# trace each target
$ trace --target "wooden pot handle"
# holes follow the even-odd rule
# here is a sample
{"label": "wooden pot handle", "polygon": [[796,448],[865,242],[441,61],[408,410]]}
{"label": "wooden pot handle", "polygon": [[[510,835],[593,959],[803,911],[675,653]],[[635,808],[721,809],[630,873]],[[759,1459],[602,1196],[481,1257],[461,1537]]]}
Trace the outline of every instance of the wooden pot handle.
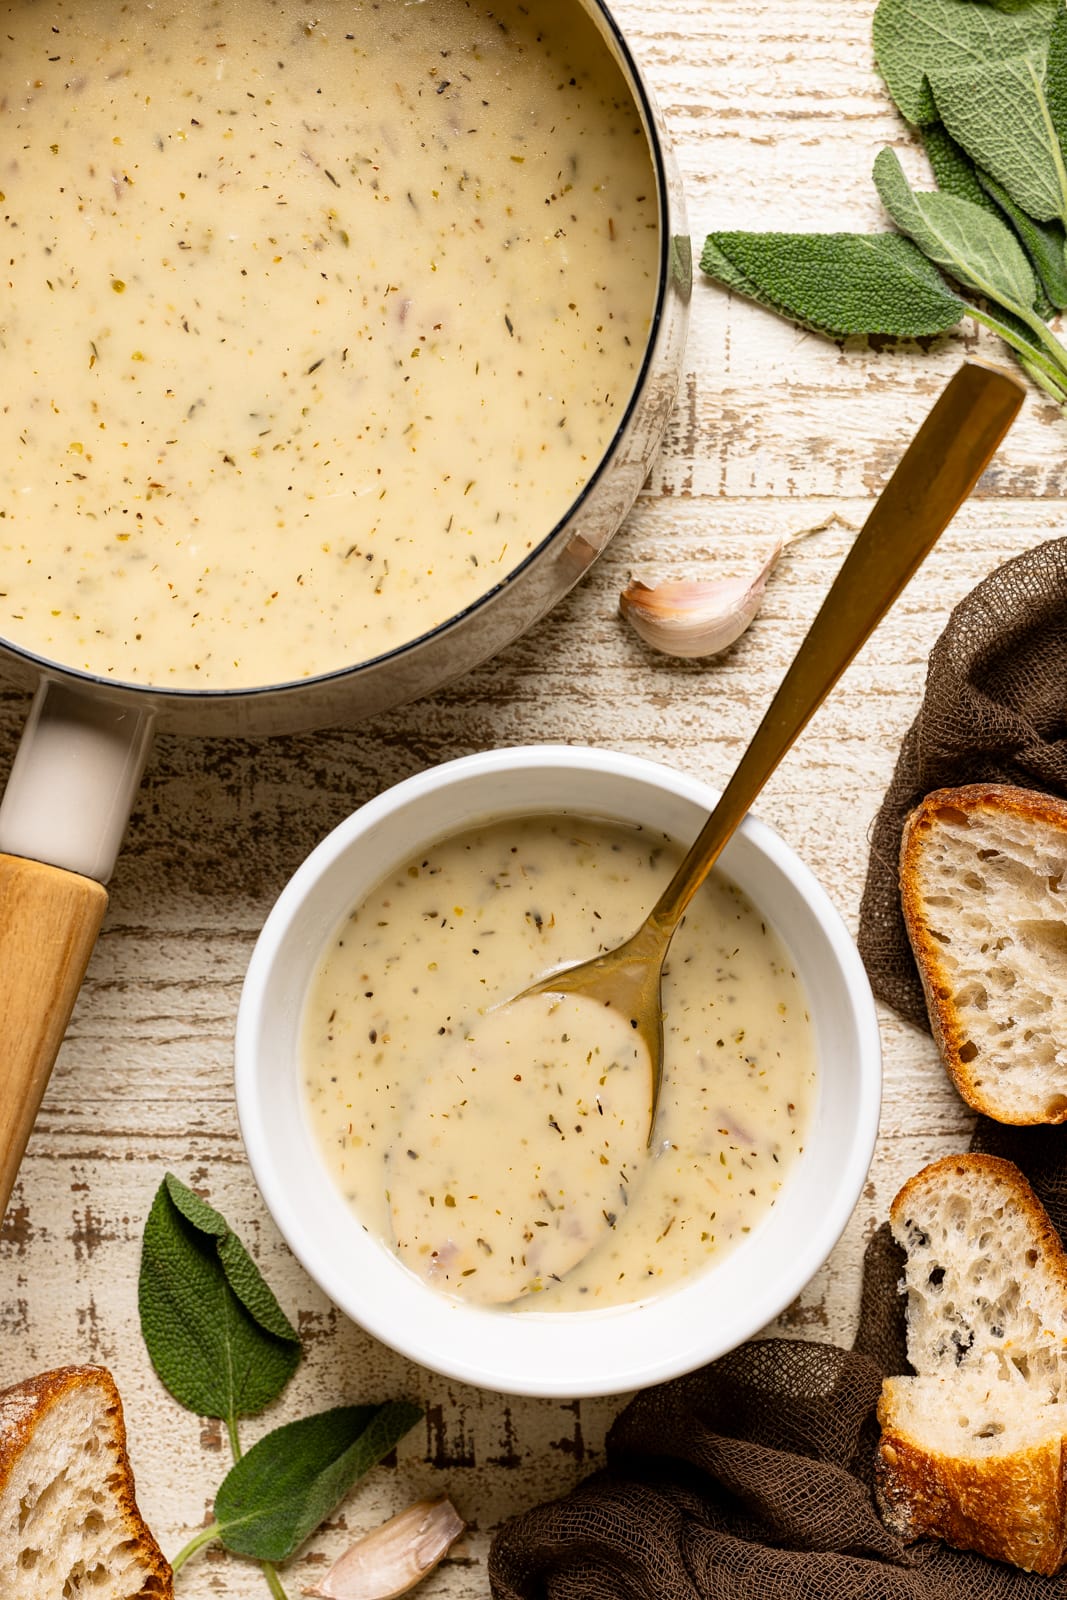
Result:
{"label": "wooden pot handle", "polygon": [[108,895],[102,884],[73,872],[15,856],[0,854],[0,1215],[6,1208],[18,1169],[107,907]]}

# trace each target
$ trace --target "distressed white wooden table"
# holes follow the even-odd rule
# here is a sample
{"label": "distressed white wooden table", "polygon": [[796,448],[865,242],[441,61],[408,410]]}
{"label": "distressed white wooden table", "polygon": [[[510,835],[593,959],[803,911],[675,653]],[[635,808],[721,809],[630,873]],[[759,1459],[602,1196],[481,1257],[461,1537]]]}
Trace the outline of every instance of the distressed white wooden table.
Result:
{"label": "distressed white wooden table", "polygon": [[[257,931],[288,874],[326,831],[380,788],[438,761],[488,746],[573,739],[648,755],[721,784],[730,771],[852,537],[838,522],[785,557],[756,625],[722,661],[682,666],[646,653],[616,616],[617,594],[632,567],[739,574],[778,534],[820,523],[831,511],[855,527],[964,349],[998,350],[973,328],[922,347],[877,350],[809,335],[698,281],[683,386],[664,454],[628,523],[587,581],[534,632],[453,689],[370,724],[263,744],[159,740],[113,886],[107,922],[0,1235],[0,1385],[53,1365],[92,1359],[110,1366],[123,1393],[141,1506],[171,1555],[204,1523],[229,1456],[220,1426],[185,1413],[158,1386],[137,1331],[136,1284],[144,1213],[165,1170],[172,1170],[216,1204],[244,1237],[306,1341],[307,1359],[273,1413],[244,1426],[246,1444],[269,1426],[333,1403],[407,1395],[426,1404],[426,1420],[402,1446],[396,1467],[379,1468],[286,1571],[291,1597],[357,1534],[424,1492],[448,1490],[472,1526],[468,1537],[424,1589],[427,1596],[484,1596],[490,1531],[505,1515],[565,1488],[596,1465],[617,1402],[514,1401],[447,1382],[405,1363],[343,1319],[310,1283],[279,1241],[246,1167],[231,1094],[231,1041],[241,979]],[[872,67],[869,0],[619,0],[615,8],[659,97],[685,173],[695,247],[711,227],[875,229],[884,226],[868,172],[885,142],[923,171]],[[1002,560],[1062,530],[1067,422],[1035,392],[983,484],[768,787],[760,809],[812,865],[854,928],[866,859],[867,831],[920,694],[927,655],[953,603]],[[842,1244],[778,1325],[791,1336],[848,1340],[855,1320],[860,1252],[900,1182],[929,1158],[964,1146],[969,1120],[936,1064],[930,1042],[883,1012],[886,1088],[882,1132],[868,1186]],[[183,1569],[178,1592],[191,1600],[267,1593],[257,1567],[208,1550]],[[10,688],[0,696],[0,768],[10,763],[26,703]]]}

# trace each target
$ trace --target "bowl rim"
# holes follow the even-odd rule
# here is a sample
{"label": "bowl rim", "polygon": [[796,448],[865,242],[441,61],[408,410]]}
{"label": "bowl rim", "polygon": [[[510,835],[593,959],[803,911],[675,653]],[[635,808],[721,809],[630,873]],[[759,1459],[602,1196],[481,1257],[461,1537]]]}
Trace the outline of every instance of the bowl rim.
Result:
{"label": "bowl rim", "polygon": [[[765,1327],[792,1301],[823,1264],[843,1232],[861,1195],[877,1136],[881,1097],[881,1046],[873,997],[858,951],[837,910],[809,868],[773,829],[750,813],[736,835],[794,888],[827,941],[843,1013],[855,1036],[855,1113],[825,1204],[800,1247],[790,1251],[781,1271],[748,1281],[736,1265],[766,1228],[766,1218],[747,1240],[693,1279],[641,1302],[577,1312],[524,1311],[517,1316],[458,1303],[423,1283],[365,1230],[354,1226],[348,1243],[359,1259],[339,1262],[330,1242],[314,1236],[302,1214],[296,1170],[272,1149],[267,1088],[258,1067],[260,1039],[269,1033],[270,1002],[277,966],[290,952],[299,915],[317,886],[374,827],[454,785],[476,785],[499,774],[549,769],[560,775],[590,773],[660,791],[707,811],[719,796],[708,784],[643,757],[577,745],[539,744],[479,752],[429,768],[381,792],[338,824],[301,863],[283,888],[256,941],[241,993],[235,1039],[235,1087],[241,1135],[261,1196],[286,1242],[319,1287],[353,1321],[390,1348],[438,1374],[499,1392],[565,1399],[623,1392],[680,1375],[722,1355]],[[742,1283],[747,1293],[742,1310],[727,1317],[726,1333],[711,1337],[700,1315]],[[413,834],[401,855],[459,829],[455,826]],[[640,1317],[642,1354],[627,1335]],[[367,889],[402,858],[384,860]],[[314,956],[325,946],[333,926],[322,926]],[[663,1347],[647,1347],[657,1330]]]}

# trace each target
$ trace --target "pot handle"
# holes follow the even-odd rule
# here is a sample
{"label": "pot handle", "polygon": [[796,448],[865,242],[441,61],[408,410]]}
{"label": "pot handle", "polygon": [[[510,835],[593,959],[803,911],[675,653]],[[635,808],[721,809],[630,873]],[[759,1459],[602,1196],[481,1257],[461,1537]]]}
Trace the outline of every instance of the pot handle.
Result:
{"label": "pot handle", "polygon": [[61,869],[9,855],[0,855],[0,1209],[6,1207],[25,1148],[107,906],[108,896],[102,884]]}
{"label": "pot handle", "polygon": [[151,741],[153,711],[46,680],[38,690],[0,806],[0,1215],[6,1208],[21,1159],[62,1040],[107,906],[106,882],[111,874]]}

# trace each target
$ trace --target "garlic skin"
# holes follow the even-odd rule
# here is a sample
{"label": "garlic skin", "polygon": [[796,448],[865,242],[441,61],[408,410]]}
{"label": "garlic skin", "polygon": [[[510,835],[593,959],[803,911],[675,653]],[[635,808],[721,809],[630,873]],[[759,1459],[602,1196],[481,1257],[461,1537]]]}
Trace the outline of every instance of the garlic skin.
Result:
{"label": "garlic skin", "polygon": [[766,584],[784,551],[792,544],[836,525],[854,533],[858,530],[834,510],[815,526],[798,529],[777,539],[758,568],[734,579],[685,579],[656,582],[633,578],[620,595],[619,610],[638,634],[650,647],[672,656],[689,659],[711,656],[723,651],[745,632],[760,610]]}
{"label": "garlic skin", "polygon": [[633,578],[620,595],[620,612],[649,646],[671,656],[690,659],[712,656],[723,651],[745,632],[761,608],[766,584],[786,544],[779,539],[758,571],[740,578],[703,580],[694,579],[668,580],[655,585]]}
{"label": "garlic skin", "polygon": [[318,1584],[302,1588],[302,1594],[322,1600],[390,1600],[406,1593],[440,1563],[467,1526],[446,1497],[420,1500],[353,1544],[333,1565]]}

